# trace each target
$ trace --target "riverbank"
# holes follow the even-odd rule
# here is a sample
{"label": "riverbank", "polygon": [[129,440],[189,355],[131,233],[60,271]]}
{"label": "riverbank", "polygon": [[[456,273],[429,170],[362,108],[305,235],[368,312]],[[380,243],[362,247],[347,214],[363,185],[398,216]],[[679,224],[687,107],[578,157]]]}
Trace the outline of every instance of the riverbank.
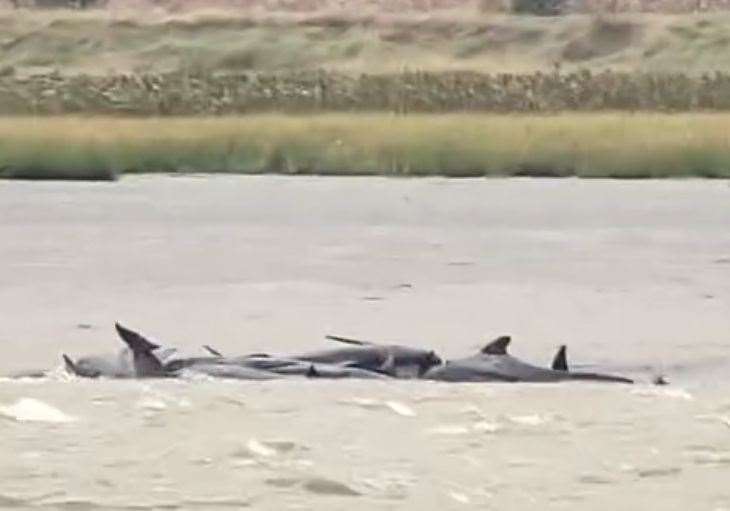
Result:
{"label": "riverbank", "polygon": [[218,118],[175,118],[129,119],[94,117],[0,118],[0,177],[38,179],[112,179],[124,173],[202,173],[424,176],[567,176],[630,178],[697,177],[730,178],[730,114],[603,114],[520,115],[452,114],[445,115],[337,114],[299,116],[271,114]]}

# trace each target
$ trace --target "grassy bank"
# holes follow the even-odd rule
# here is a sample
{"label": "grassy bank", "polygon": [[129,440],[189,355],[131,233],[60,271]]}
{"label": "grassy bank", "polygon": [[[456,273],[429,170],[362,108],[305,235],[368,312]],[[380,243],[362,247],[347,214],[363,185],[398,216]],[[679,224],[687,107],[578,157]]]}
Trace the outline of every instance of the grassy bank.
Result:
{"label": "grassy bank", "polygon": [[557,61],[568,71],[582,67],[596,72],[607,68],[622,71],[701,73],[730,68],[730,47],[727,36],[730,12],[674,15],[632,13],[617,16],[573,15],[555,18],[497,14],[479,11],[474,4],[425,12],[396,9],[389,11],[374,9],[327,10],[302,13],[257,11],[237,9],[170,14],[148,9],[77,12],[69,11],[0,11],[0,71],[23,75],[57,69],[61,74],[160,73],[181,70],[194,70],[234,72],[326,69],[350,74],[399,72],[403,68],[434,71],[455,70],[521,73],[550,70]]}
{"label": "grassy bank", "polygon": [[111,178],[118,174],[147,172],[268,173],[341,175],[385,175],[508,176],[519,175],[635,178],[689,176],[730,178],[730,114],[568,114],[556,116],[506,116],[465,114],[396,116],[384,114],[289,116],[271,114],[228,118],[123,119],[105,118],[0,118],[0,176],[12,178]]}

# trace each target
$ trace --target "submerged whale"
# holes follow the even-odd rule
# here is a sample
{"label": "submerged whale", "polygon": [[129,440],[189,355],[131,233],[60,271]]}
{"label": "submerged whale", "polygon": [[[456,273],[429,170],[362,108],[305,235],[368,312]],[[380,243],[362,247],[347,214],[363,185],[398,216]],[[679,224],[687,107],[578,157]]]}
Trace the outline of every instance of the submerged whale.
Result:
{"label": "submerged whale", "polygon": [[538,367],[523,361],[509,354],[507,350],[512,338],[508,336],[502,336],[489,343],[476,354],[465,358],[452,360],[431,369],[423,375],[423,379],[452,382],[535,382],[540,383],[570,381],[589,381],[627,383],[634,383],[631,379],[620,376],[589,372],[578,372],[570,371],[567,361],[566,346],[561,346],[554,358],[551,368]]}
{"label": "submerged whale", "polygon": [[[254,354],[237,357],[225,357],[218,351],[208,346],[204,347],[211,355],[204,357],[175,358],[165,362],[157,356],[158,345],[148,340],[140,334],[117,323],[115,326],[120,337],[126,343],[131,355],[134,377],[143,378],[175,377],[193,374],[202,374],[213,377],[247,380],[264,380],[290,376],[304,376],[312,378],[371,378],[386,377],[384,368],[383,374],[358,367],[326,363],[319,363],[291,358],[275,357],[265,354]],[[391,367],[393,363],[392,355],[386,361],[385,365]]]}
{"label": "submerged whale", "polygon": [[442,364],[441,358],[432,350],[427,350],[398,345],[383,345],[365,341],[329,335],[325,338],[347,345],[341,347],[322,350],[302,354],[292,357],[298,360],[314,363],[336,365],[366,370],[400,378],[407,378],[422,377],[430,368]]}

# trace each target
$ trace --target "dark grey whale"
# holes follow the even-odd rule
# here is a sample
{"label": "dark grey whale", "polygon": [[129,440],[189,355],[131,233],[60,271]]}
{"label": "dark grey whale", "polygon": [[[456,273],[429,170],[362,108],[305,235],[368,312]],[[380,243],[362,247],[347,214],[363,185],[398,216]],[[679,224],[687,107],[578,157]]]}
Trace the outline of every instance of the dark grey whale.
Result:
{"label": "dark grey whale", "polygon": [[394,359],[392,355],[380,366],[375,370],[364,369],[344,363],[340,364],[313,362],[291,358],[278,357],[267,354],[253,354],[239,357],[227,358],[220,352],[208,346],[204,346],[211,354],[215,354],[225,365],[237,365],[265,371],[284,376],[306,376],[312,378],[328,378],[332,379],[347,378],[360,378],[364,379],[391,378],[394,370],[393,363]]}
{"label": "dark grey whale", "polygon": [[452,382],[531,382],[540,383],[570,381],[586,381],[628,383],[633,383],[633,380],[624,377],[598,373],[570,371],[568,367],[565,346],[561,346],[553,361],[551,368],[544,368],[533,365],[518,359],[508,353],[507,348],[511,341],[511,336],[502,336],[487,344],[478,354],[469,357],[448,361],[442,365],[432,368],[424,374],[423,379]]}
{"label": "dark grey whale", "polygon": [[415,348],[399,345],[383,345],[365,341],[329,335],[325,338],[347,345],[341,347],[322,350],[301,354],[291,358],[314,363],[352,367],[385,374],[399,378],[420,377],[433,367],[441,364],[442,360],[434,351]]}
{"label": "dark grey whale", "polygon": [[196,373],[219,378],[243,379],[248,380],[262,380],[276,378],[275,374],[250,367],[227,363],[221,358],[216,356],[185,358],[175,359],[165,362],[156,355],[159,346],[136,332],[116,323],[115,327],[120,337],[127,345],[132,354],[134,377],[139,378],[149,378],[178,377]]}
{"label": "dark grey whale", "polygon": [[[275,357],[264,354],[257,354],[238,357],[226,357],[216,350],[205,346],[212,356],[173,359],[167,362],[161,361],[157,355],[158,345],[148,340],[138,333],[117,323],[116,328],[121,338],[127,345],[132,354],[133,376],[139,378],[177,377],[189,375],[201,374],[213,377],[246,380],[265,380],[289,376],[306,376],[312,378],[375,378],[386,376],[373,371],[342,365],[320,363]],[[392,357],[386,361],[392,363]]]}

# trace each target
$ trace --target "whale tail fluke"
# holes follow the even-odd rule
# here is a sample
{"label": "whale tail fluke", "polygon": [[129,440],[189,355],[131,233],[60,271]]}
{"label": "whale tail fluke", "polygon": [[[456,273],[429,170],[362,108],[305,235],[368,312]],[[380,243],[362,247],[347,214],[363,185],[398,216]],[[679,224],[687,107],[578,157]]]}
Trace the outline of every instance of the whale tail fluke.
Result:
{"label": "whale tail fluke", "polygon": [[491,355],[507,355],[507,348],[511,341],[511,336],[506,336],[501,336],[494,340],[490,342],[485,346],[481,349],[481,353]]}
{"label": "whale tail fluke", "polygon": [[551,366],[552,370],[559,371],[569,371],[567,359],[567,349],[566,345],[561,345],[558,350],[553,359]]}

